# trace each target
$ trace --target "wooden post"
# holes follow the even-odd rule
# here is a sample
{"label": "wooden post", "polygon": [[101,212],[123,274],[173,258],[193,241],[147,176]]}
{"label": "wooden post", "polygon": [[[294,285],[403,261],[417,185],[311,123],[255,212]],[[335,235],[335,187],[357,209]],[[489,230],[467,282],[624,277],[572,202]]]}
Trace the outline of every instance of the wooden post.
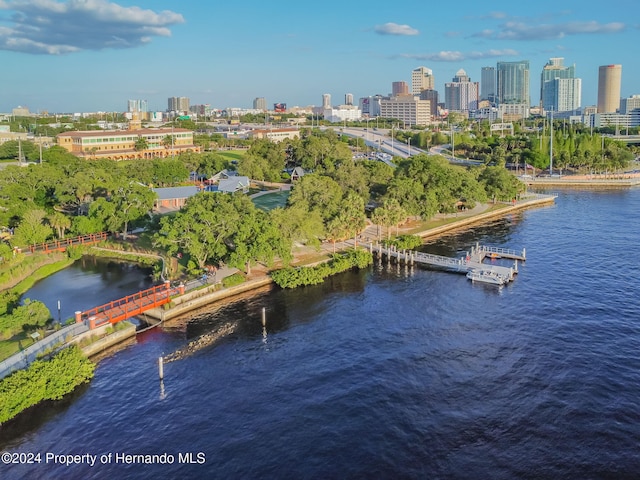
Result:
{"label": "wooden post", "polygon": [[262,323],[263,327],[266,326],[266,309],[264,306],[262,309]]}
{"label": "wooden post", "polygon": [[158,366],[159,376],[160,380],[163,380],[164,376],[163,367],[163,358],[161,355],[158,359]]}

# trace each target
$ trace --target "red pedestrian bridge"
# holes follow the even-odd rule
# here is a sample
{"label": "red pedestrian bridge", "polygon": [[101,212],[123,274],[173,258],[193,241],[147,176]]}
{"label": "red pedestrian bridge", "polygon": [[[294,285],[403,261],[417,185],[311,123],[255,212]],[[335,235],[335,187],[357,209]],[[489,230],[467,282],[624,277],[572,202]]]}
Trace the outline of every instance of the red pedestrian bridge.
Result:
{"label": "red pedestrian bridge", "polygon": [[76,312],[75,316],[77,324],[87,322],[90,330],[108,323],[113,324],[140,314],[146,311],[171,302],[171,295],[181,294],[184,293],[184,285],[173,289],[168,281],[163,284],[153,287],[91,309],[81,312]]}
{"label": "red pedestrian bridge", "polygon": [[101,233],[90,234],[66,239],[53,241],[44,243],[34,244],[19,250],[27,250],[32,253],[39,252],[49,253],[59,251],[64,251],[69,247],[96,244],[106,239],[110,235],[106,232],[99,232]]}

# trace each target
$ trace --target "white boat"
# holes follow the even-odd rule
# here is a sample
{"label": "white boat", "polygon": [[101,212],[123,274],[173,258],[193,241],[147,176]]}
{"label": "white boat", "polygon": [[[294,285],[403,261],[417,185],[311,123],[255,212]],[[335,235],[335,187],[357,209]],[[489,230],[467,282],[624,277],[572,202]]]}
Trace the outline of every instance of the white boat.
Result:
{"label": "white boat", "polygon": [[509,280],[507,277],[496,272],[489,270],[470,270],[466,275],[466,277],[474,282],[478,281],[479,282],[497,285],[502,285],[506,284]]}

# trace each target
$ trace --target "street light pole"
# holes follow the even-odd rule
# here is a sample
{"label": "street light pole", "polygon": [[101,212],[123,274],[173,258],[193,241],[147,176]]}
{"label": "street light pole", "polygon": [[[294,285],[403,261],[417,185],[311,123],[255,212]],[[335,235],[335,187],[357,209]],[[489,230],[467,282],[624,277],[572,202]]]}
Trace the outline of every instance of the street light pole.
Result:
{"label": "street light pole", "polygon": [[393,135],[394,125],[392,125],[391,130],[391,145],[392,155],[394,155],[394,137]]}

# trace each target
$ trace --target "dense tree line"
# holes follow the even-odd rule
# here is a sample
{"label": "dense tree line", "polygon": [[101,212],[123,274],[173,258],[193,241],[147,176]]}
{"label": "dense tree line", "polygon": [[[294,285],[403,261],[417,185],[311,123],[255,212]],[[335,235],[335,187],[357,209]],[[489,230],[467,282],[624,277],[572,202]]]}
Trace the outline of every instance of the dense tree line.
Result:
{"label": "dense tree line", "polygon": [[[407,159],[396,158],[397,169],[376,161],[354,159],[352,150],[344,138],[331,130],[303,129],[301,138],[279,143],[262,140],[255,141],[247,153],[234,166],[214,152],[184,154],[174,158],[120,162],[108,160],[80,160],[58,147],[49,148],[43,154],[43,163],[21,167],[9,166],[0,172],[0,223],[13,229],[12,245],[23,246],[69,235],[79,235],[104,231],[126,233],[132,226],[144,224],[154,232],[155,245],[173,255],[186,255],[193,273],[212,263],[226,262],[248,271],[256,261],[272,264],[276,257],[287,263],[294,243],[317,245],[323,241],[335,242],[358,237],[367,224],[366,204],[372,210],[370,220],[390,230],[412,215],[427,219],[438,213],[447,213],[488,200],[512,200],[525,187],[503,169],[496,167],[469,169],[450,165],[443,157],[420,155]],[[302,166],[308,173],[295,183],[286,207],[266,213],[257,209],[247,197],[242,195],[227,196],[203,192],[191,198],[181,212],[152,221],[149,214],[155,198],[148,186],[175,186],[188,181],[192,172],[207,177],[225,168],[237,168],[238,172],[257,180],[280,181],[288,177],[287,169]]]}
{"label": "dense tree line", "polygon": [[[488,122],[463,122],[455,130],[454,146],[456,156],[480,160],[492,165],[503,166],[510,164],[524,168],[528,165],[540,170],[549,168],[551,156],[551,130],[545,123],[524,128],[519,124],[514,124],[514,135],[490,133]],[[595,133],[578,124],[566,124],[557,120],[554,124],[553,139],[553,157],[554,169],[567,169],[579,172],[596,172],[615,171],[627,167],[633,159],[633,148],[600,133]],[[427,150],[431,146],[451,143],[450,131],[442,132],[423,132],[398,131],[395,136],[399,142],[408,143],[410,138],[411,145]]]}
{"label": "dense tree line", "polygon": [[108,159],[88,160],[79,159],[59,147],[55,146],[43,151],[43,162],[26,166],[8,166],[0,171],[0,226],[12,229],[14,233],[10,241],[13,246],[21,247],[71,235],[80,235],[105,231],[125,234],[132,225],[146,221],[156,195],[148,187],[176,186],[189,181],[191,171],[197,171],[204,175],[212,175],[229,166],[229,162],[216,153],[193,154],[187,153],[174,158],[117,162]]}

